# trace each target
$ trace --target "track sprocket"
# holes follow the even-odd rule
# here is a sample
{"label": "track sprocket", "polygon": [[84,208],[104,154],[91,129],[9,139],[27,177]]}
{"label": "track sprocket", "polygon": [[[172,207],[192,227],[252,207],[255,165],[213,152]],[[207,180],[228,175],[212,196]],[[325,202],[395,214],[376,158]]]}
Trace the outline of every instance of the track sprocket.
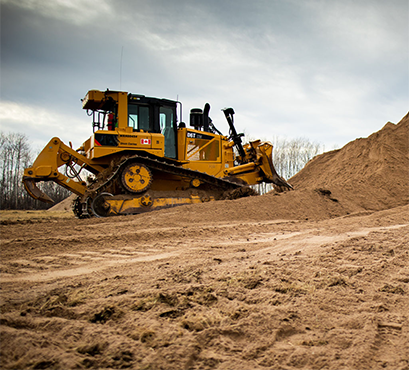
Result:
{"label": "track sprocket", "polygon": [[145,165],[137,162],[133,162],[124,167],[121,176],[121,185],[128,191],[132,193],[141,193],[149,189],[153,179],[150,169]]}

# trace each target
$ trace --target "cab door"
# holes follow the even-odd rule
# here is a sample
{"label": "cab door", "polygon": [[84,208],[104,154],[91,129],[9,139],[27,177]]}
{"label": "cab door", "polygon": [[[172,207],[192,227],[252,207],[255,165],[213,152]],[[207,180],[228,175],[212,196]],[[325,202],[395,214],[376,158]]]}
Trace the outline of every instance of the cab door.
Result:
{"label": "cab door", "polygon": [[177,147],[176,136],[177,132],[176,121],[176,111],[174,107],[165,106],[161,106],[159,112],[159,118],[160,132],[164,135],[165,143],[165,148],[164,152],[166,157],[171,158],[177,158]]}

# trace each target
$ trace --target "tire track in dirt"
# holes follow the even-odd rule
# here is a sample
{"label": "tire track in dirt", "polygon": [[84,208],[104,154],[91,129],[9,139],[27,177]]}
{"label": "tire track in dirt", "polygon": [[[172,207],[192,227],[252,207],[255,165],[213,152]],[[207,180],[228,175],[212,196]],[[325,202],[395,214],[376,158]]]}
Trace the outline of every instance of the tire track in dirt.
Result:
{"label": "tire track in dirt", "polygon": [[[166,237],[161,248],[143,252],[137,251],[129,251],[129,247],[124,247],[113,250],[105,250],[101,252],[85,251],[76,254],[62,253],[47,257],[39,257],[40,262],[46,260],[52,264],[40,266],[31,263],[29,267],[34,270],[39,267],[48,271],[22,273],[19,277],[14,274],[2,274],[1,283],[7,283],[23,281],[40,282],[89,274],[101,271],[112,267],[174,258],[186,254],[196,254],[198,250],[205,250],[211,248],[221,248],[231,246],[237,247],[250,246],[256,249],[255,256],[275,253],[277,259],[280,254],[296,253],[311,254],[319,252],[322,245],[326,245],[366,235],[375,231],[383,231],[405,227],[409,224],[400,224],[388,226],[362,228],[355,231],[348,231],[340,233],[324,233],[318,229],[309,229],[302,231],[288,232],[254,233],[245,238],[211,238],[204,241],[200,238],[174,240],[176,246],[169,246]],[[70,263],[76,265],[70,268],[58,268],[67,257],[73,259]],[[237,253],[223,248],[222,253],[226,257]],[[30,262],[21,259],[7,262],[11,264]],[[171,249],[165,253],[163,249]]]}
{"label": "tire track in dirt", "polygon": [[108,268],[124,263],[129,264],[141,262],[146,262],[158,260],[173,257],[180,253],[175,252],[168,253],[165,253],[128,258],[117,259],[100,261],[96,264],[95,262],[75,268],[51,270],[46,272],[25,274],[16,277],[1,277],[1,283],[10,282],[27,281],[38,282],[70,277],[79,276],[101,271]]}

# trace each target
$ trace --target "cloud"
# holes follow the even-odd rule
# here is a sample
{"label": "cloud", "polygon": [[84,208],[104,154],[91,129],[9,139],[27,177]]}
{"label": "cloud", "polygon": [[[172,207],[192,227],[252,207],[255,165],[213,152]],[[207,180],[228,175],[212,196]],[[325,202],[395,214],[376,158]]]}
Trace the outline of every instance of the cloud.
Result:
{"label": "cloud", "polygon": [[86,116],[83,119],[74,117],[70,114],[66,114],[50,109],[39,108],[38,106],[21,104],[8,101],[0,101],[0,114],[1,130],[4,132],[16,132],[25,134],[29,139],[32,148],[36,151],[41,150],[50,139],[56,136],[61,138],[67,144],[71,141],[75,148],[79,147],[87,138],[90,134],[91,123],[87,124],[89,120]]}
{"label": "cloud", "polygon": [[95,6],[96,4],[95,0],[55,0],[51,1],[37,0],[23,0],[19,1],[11,0],[2,0],[3,5],[11,4],[22,9],[35,13],[47,18],[51,18],[70,23],[80,26],[94,21],[99,18],[113,13],[114,12],[110,1],[98,0],[98,6]]}
{"label": "cloud", "polygon": [[224,132],[225,123],[221,108],[231,106],[237,111],[236,121],[240,131],[246,130],[251,137],[284,136],[307,136],[330,147],[334,142],[342,145],[360,136],[366,136],[381,128],[387,120],[398,121],[406,112],[409,98],[407,69],[409,50],[407,17],[408,1],[359,1],[325,2],[317,0],[295,1],[256,0],[252,2],[241,0],[208,1],[182,0],[176,3],[163,0],[148,1],[100,0],[97,7],[94,0],[51,1],[29,0],[22,1],[2,0],[2,39],[2,100],[62,116],[66,122],[74,122],[84,141],[91,131],[84,123],[79,99],[90,89],[120,89],[130,92],[173,99],[178,95],[184,106],[183,119],[188,122],[189,108],[202,107],[206,101],[212,105],[211,115],[216,125]]}

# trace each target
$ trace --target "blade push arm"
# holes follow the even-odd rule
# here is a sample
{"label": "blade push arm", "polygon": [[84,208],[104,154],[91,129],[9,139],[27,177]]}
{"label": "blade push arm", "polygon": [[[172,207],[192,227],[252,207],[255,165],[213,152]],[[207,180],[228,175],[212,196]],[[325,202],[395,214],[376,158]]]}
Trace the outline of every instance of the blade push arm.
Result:
{"label": "blade push arm", "polygon": [[278,175],[273,164],[272,157],[272,153],[273,147],[271,143],[265,142],[261,143],[261,141],[257,140],[244,145],[245,160],[245,164],[244,164],[227,169],[224,171],[225,175],[235,177],[245,181],[247,184],[252,185],[264,182],[267,183],[271,183],[275,185],[276,190],[281,191],[294,189],[285,179],[284,179]]}
{"label": "blade push arm", "polygon": [[76,165],[86,169],[95,174],[101,172],[104,168],[98,165],[93,164],[91,160],[88,159],[63,143],[59,138],[54,137],[46,146],[38,156],[32,166],[24,170],[23,183],[27,192],[34,198],[49,203],[54,203],[54,201],[37,187],[36,183],[42,181],[53,181],[78,195],[84,195],[86,190],[86,183],[78,177],[77,181],[59,172],[57,168],[66,165],[72,168]]}

